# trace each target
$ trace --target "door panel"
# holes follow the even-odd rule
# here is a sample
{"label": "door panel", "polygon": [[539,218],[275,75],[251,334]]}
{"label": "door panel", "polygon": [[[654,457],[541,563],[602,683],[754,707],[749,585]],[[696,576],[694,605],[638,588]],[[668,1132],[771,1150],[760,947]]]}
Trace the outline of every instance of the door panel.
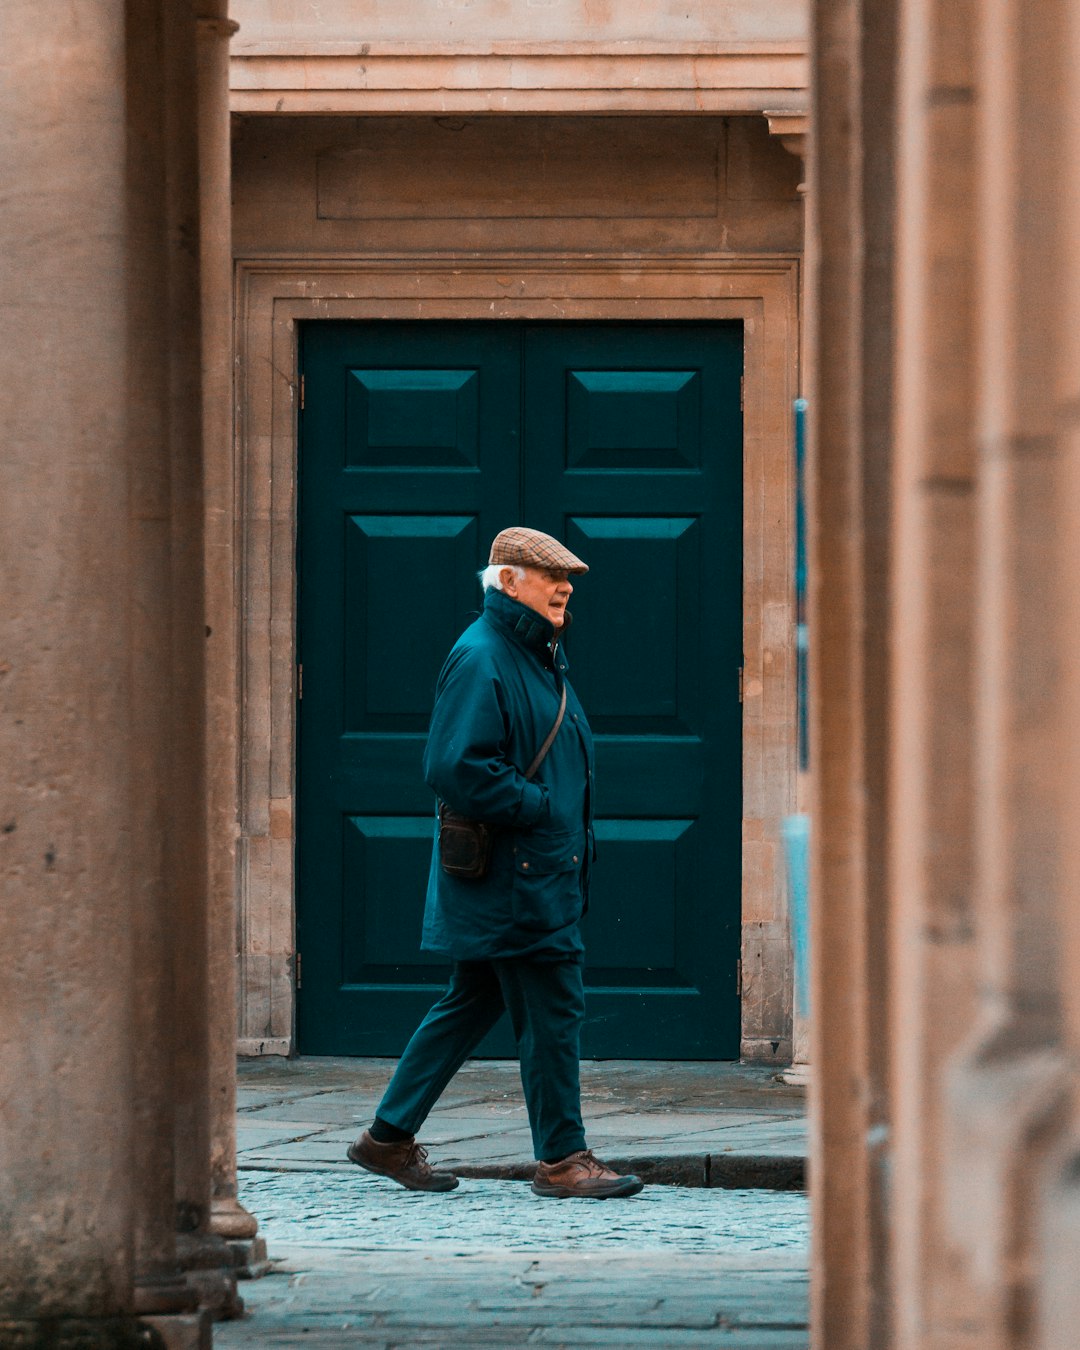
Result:
{"label": "door panel", "polygon": [[422,467],[479,469],[479,372],[475,370],[404,370],[352,370],[348,382],[346,435],[348,465],[362,468],[380,466],[407,469]]}
{"label": "door panel", "polygon": [[596,737],[596,798],[599,854],[585,935],[590,964],[586,1043],[597,1037],[611,1055],[675,1057],[738,1055],[738,1016],[735,982],[740,926],[741,710],[737,695],[741,648],[741,333],[736,326],[535,325],[525,333],[524,493],[531,523],[565,539],[591,566],[572,602],[576,627],[569,643],[572,674]]}
{"label": "door panel", "polygon": [[[460,629],[460,616],[476,606],[475,557],[480,546],[476,516],[393,515],[375,516],[346,516],[344,623],[344,731],[369,732],[425,728],[431,709],[431,670],[438,671]],[[395,636],[408,627],[404,642],[378,640],[374,635]],[[404,615],[421,617],[422,622],[403,624]]]}
{"label": "door panel", "polygon": [[694,469],[700,465],[700,377],[696,371],[579,371],[567,371],[566,460],[568,469],[619,470]]}
{"label": "door panel", "polygon": [[[583,1053],[596,1056],[725,1057],[739,1053],[735,972],[739,943],[741,760],[737,672],[741,657],[741,328],[737,325],[431,323],[308,324],[302,338],[306,393],[301,455],[300,605],[304,698],[300,706],[298,908],[304,984],[298,995],[298,1045],[307,1053],[397,1054],[436,994],[446,967],[418,950],[434,805],[419,770],[435,677],[450,645],[481,605],[475,577],[494,533],[521,521],[557,534],[591,564],[571,603],[576,621],[568,642],[573,677],[597,736],[598,860],[587,930],[589,994]],[[482,1048],[490,1054],[511,1052],[505,1029]]]}
{"label": "door panel", "polygon": [[380,983],[380,973],[393,971],[395,984],[403,978],[428,978],[421,971],[426,967],[443,967],[440,958],[419,951],[419,934],[416,919],[416,891],[418,879],[426,877],[431,851],[432,828],[430,813],[422,816],[344,816],[343,865],[348,884],[341,912],[342,941],[341,984],[355,990]]}
{"label": "door panel", "polygon": [[459,326],[450,344],[443,326],[328,324],[310,324],[302,336],[306,392],[300,451],[299,658],[304,668],[304,697],[300,705],[297,911],[303,983],[298,993],[298,1045],[307,1053],[354,1054],[395,1053],[432,1001],[432,991],[446,973],[445,963],[419,951],[423,891],[430,851],[434,805],[420,768],[434,684],[446,652],[478,608],[477,555],[517,506],[519,486],[520,355],[494,326]]}
{"label": "door panel", "polygon": [[[668,735],[688,731],[694,722],[700,687],[698,664],[698,631],[691,618],[698,608],[699,520],[679,516],[666,518],[568,518],[566,532],[569,547],[590,562],[589,579],[601,578],[601,603],[589,606],[584,594],[574,603],[575,614],[585,602],[589,625],[589,646],[604,653],[602,674],[593,693],[597,705],[587,705],[591,723],[599,717],[609,729]],[[619,603],[621,597],[633,597],[628,603]],[[617,585],[619,599],[610,592]]]}

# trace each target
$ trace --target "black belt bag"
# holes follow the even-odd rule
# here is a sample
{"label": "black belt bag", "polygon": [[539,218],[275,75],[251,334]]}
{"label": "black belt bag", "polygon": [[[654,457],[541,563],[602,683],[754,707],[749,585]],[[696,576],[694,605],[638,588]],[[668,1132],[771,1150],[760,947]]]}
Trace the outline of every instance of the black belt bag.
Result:
{"label": "black belt bag", "polygon": [[[479,880],[485,877],[489,869],[496,828],[490,824],[470,818],[455,811],[445,802],[440,802],[438,809],[438,846],[441,869],[448,875],[467,880]],[[557,717],[541,748],[524,775],[526,780],[531,780],[546,756],[558,732],[564,717],[567,696],[564,682]]]}

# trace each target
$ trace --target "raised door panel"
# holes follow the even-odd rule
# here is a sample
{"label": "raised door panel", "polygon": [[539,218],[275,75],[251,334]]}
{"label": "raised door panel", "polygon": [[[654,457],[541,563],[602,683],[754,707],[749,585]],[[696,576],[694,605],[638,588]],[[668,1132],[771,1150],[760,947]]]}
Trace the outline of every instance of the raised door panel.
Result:
{"label": "raised door panel", "polygon": [[621,470],[693,470],[700,467],[700,414],[701,380],[698,371],[576,370],[567,373],[566,468],[614,473]]}
{"label": "raised door panel", "polygon": [[[695,622],[700,604],[700,518],[680,516],[569,517],[565,524],[570,548],[589,560],[591,571],[581,584],[575,608],[587,624],[589,649],[602,654],[602,660],[587,662],[576,680],[595,729],[606,733],[675,736],[700,732],[700,630]],[[648,649],[643,644],[643,616],[647,616]]]}
{"label": "raised door panel", "polygon": [[357,516],[345,516],[345,581],[341,624],[344,634],[343,692],[345,703],[343,732],[427,732],[433,685],[446,655],[461,630],[461,618],[477,605],[476,560],[481,548],[476,515],[411,515]]}
{"label": "raised door panel", "polygon": [[346,437],[347,464],[360,469],[382,467],[407,472],[420,468],[479,470],[479,422],[480,372],[476,369],[353,369],[348,378]]}

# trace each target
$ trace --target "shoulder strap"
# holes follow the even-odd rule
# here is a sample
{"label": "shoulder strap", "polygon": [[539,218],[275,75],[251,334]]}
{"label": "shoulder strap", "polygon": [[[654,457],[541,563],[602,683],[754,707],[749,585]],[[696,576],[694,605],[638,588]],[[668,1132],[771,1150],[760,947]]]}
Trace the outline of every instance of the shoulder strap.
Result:
{"label": "shoulder strap", "polygon": [[566,685],[564,680],[562,683],[561,698],[557,716],[553,725],[538,753],[523,776],[528,780],[532,779],[546,756],[559,730],[564,717],[567,698]]}

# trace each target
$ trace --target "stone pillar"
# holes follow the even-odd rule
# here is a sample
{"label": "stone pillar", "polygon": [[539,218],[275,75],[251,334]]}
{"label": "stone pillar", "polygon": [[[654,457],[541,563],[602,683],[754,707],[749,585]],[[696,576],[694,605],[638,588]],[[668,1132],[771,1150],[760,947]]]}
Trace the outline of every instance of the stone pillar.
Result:
{"label": "stone pillar", "polygon": [[858,0],[814,0],[809,204],[814,260],[809,339],[814,352],[809,404],[809,583],[811,747],[812,1119],[811,1170],[815,1235],[812,1289],[813,1343],[829,1350],[878,1350],[889,1345],[889,1262],[886,1197],[888,1044],[887,891],[889,616],[895,9]]}
{"label": "stone pillar", "polygon": [[173,705],[171,487],[170,308],[167,302],[170,246],[168,187],[169,146],[163,97],[164,35],[160,5],[154,0],[131,0],[126,10],[128,37],[127,85],[129,202],[127,216],[130,244],[125,275],[130,334],[124,370],[130,451],[131,588],[133,613],[131,651],[132,814],[131,872],[135,898],[132,926],[137,1025],[134,1073],[135,1132],[132,1161],[137,1199],[134,1235],[137,1310],[150,1315],[189,1311],[198,1300],[178,1270],[175,1215],[174,955],[177,920],[168,845],[173,797],[171,723]]}
{"label": "stone pillar", "polygon": [[[1080,1103],[1077,1099],[1080,848],[1080,604],[1075,586],[1080,495],[1080,269],[1074,229],[1080,203],[1080,105],[1071,75],[1080,52],[1080,22],[1068,0],[907,1],[902,4],[896,353],[888,352],[889,310],[873,303],[876,279],[870,253],[884,231],[871,196],[886,127],[888,43],[874,46],[882,8],[847,0],[819,0],[815,10],[814,214],[821,255],[815,286],[814,606],[815,1061],[821,1065],[814,1120],[815,1210],[814,1345],[869,1350],[1065,1350],[1080,1324]],[[869,387],[897,378],[891,545],[868,485],[889,454],[864,421]],[[871,683],[868,642],[881,620],[870,561],[892,575],[884,652],[888,716],[881,718]],[[884,1031],[890,1091],[884,1116],[873,1116],[880,1078],[867,1050]],[[874,1185],[874,1141],[887,1141],[889,1207]],[[888,858],[887,883],[879,892],[872,860],[876,848]],[[891,935],[883,956],[869,928],[877,922]]]}
{"label": "stone pillar", "polygon": [[902,15],[900,65],[897,365],[892,712],[896,732],[893,758],[890,886],[892,904],[890,1037],[892,1065],[894,1327],[896,1350],[954,1350],[982,1344],[982,1300],[974,1288],[963,1250],[948,1233],[942,1201],[947,1171],[964,1165],[946,1152],[941,1084],[942,1066],[971,1030],[975,1011],[974,917],[975,807],[976,410],[974,285],[977,169],[973,152],[976,98],[973,0],[908,0]]}
{"label": "stone pillar", "polygon": [[[163,7],[165,49],[174,55],[166,71],[165,122],[171,157],[167,196],[170,249],[167,284],[173,310],[169,344],[172,514],[173,653],[183,682],[174,683],[171,725],[174,772],[192,789],[173,805],[168,859],[175,903],[173,1010],[178,1030],[174,1052],[176,1199],[179,1259],[204,1306],[225,1317],[243,1311],[236,1295],[231,1253],[223,1239],[211,1231],[209,978],[205,648],[206,644],[203,460],[202,339],[200,246],[202,239],[200,94],[194,1]],[[206,286],[213,295],[217,276]]]}
{"label": "stone pillar", "polygon": [[138,1310],[179,1311],[193,1302],[174,1276],[172,1040],[162,1032],[171,1000],[172,861],[185,846],[202,866],[202,838],[174,839],[171,822],[199,802],[200,781],[187,779],[171,710],[192,714],[182,690],[201,687],[201,644],[190,642],[189,562],[174,544],[189,522],[175,514],[174,459],[198,462],[198,438],[171,443],[165,334],[191,310],[190,294],[164,294],[171,150],[158,93],[177,50],[163,45],[155,5],[83,0],[75,17],[69,5],[13,2],[0,8],[0,42],[5,68],[0,110],[0,178],[9,188],[2,221],[0,302],[7,328],[0,525],[9,550],[1,676],[5,703],[2,933],[8,961],[0,1020],[0,1073],[5,1113],[0,1201],[7,1237],[0,1258],[0,1340],[11,1345],[64,1336],[84,1346],[195,1345],[206,1332],[198,1317],[160,1318],[154,1333],[134,1321]]}
{"label": "stone pillar", "polygon": [[974,906],[981,1005],[977,1029],[949,1068],[947,1214],[955,1240],[966,1248],[985,1313],[979,1350],[1026,1347],[1032,1344],[1039,1179],[1057,1125],[1066,1078],[1060,1050],[1061,976],[1058,928],[1063,879],[1059,797],[1065,780],[1062,664],[1061,479],[1055,408],[1054,317],[1062,278],[1057,262],[1056,176],[1061,162],[1062,37],[1067,0],[1028,5],[1019,0],[994,0],[975,8],[978,63],[978,382],[976,390],[979,491],[977,501],[978,585],[974,801],[978,859]]}
{"label": "stone pillar", "polygon": [[[808,979],[804,988],[800,967],[805,966],[805,953],[800,954],[800,939],[805,942],[806,934],[797,932],[791,889],[792,853],[791,834],[798,835],[807,828],[806,812],[809,794],[808,777],[801,762],[797,780],[795,808],[800,817],[785,827],[785,845],[788,853],[789,901],[794,952],[792,1015],[792,1064],[781,1075],[786,1084],[808,1087],[811,1075],[810,1061],[811,1045]],[[771,134],[778,137],[785,149],[799,160],[804,169],[804,180],[798,186],[803,205],[803,259],[800,277],[800,395],[805,398],[812,381],[812,351],[808,339],[808,278],[813,268],[807,184],[805,180],[808,118],[805,113],[775,112],[765,111]]]}
{"label": "stone pillar", "polygon": [[[0,88],[0,180],[10,187],[0,221],[0,311],[8,337],[0,352],[6,396],[1,406],[0,525],[5,543],[0,737],[4,900],[0,915],[6,970],[0,995],[0,1093],[5,1104],[0,1167],[0,1211],[7,1236],[0,1252],[0,1339],[11,1343],[49,1317],[86,1323],[87,1345],[133,1345],[132,1069],[134,1033],[131,842],[131,560],[125,406],[118,396],[126,353],[124,28],[122,7],[108,0],[86,5],[86,21],[77,28],[63,21],[61,6],[14,0],[0,8],[0,43],[6,72]],[[42,33],[48,33],[49,79],[42,78]]]}
{"label": "stone pillar", "polygon": [[[1042,1207],[1036,1239],[1038,1329],[1034,1341],[1039,1350],[1058,1350],[1075,1342],[1080,1324],[1080,1092],[1080,906],[1080,689],[1080,539],[1080,248],[1075,225],[1080,212],[1080,87],[1073,78],[1065,84],[1058,112],[1060,155],[1055,172],[1058,282],[1049,338],[1055,375],[1054,403],[1062,462],[1059,488],[1063,519],[1069,524],[1060,537],[1059,574],[1069,582],[1062,589],[1058,629],[1065,682],[1062,699],[1064,772],[1061,787],[1062,873],[1058,904],[1064,1059],[1068,1074],[1070,1091],[1057,1144],[1052,1148],[1039,1189]],[[1070,5],[1062,12],[1058,43],[1067,69],[1075,72],[1080,55],[1080,10]]]}
{"label": "stone pillar", "polygon": [[202,387],[205,501],[207,716],[208,938],[211,1230],[225,1239],[243,1243],[242,1263],[250,1271],[265,1253],[261,1243],[253,1243],[258,1223],[237,1201],[236,1153],[237,921],[238,666],[235,585],[232,358],[232,274],[229,109],[228,105],[229,39],[238,26],[227,18],[227,0],[203,0],[198,9],[199,158],[201,195],[200,222],[203,378]]}

